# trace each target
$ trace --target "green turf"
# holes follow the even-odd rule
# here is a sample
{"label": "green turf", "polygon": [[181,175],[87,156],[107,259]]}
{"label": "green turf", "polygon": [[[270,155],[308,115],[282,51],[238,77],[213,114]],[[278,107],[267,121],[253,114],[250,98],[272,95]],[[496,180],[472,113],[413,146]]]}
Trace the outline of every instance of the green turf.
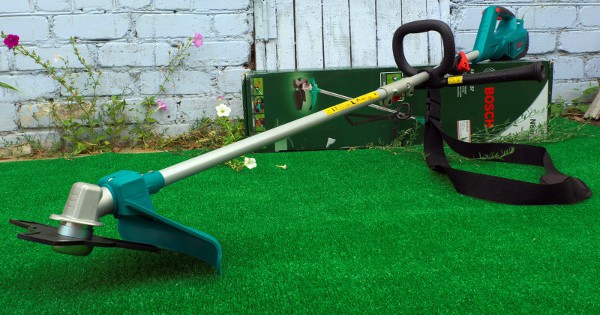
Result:
{"label": "green turf", "polygon": [[[152,197],[157,211],[169,218],[216,236],[223,248],[223,273],[220,277],[207,264],[173,252],[148,253],[116,249],[95,249],[89,257],[78,257],[56,254],[47,246],[18,240],[15,235],[22,230],[7,223],[12,218],[55,224],[48,215],[61,212],[72,182],[95,182],[101,177],[123,168],[140,172],[163,168],[187,158],[167,153],[129,155],[109,154],[73,159],[1,163],[0,210],[1,263],[0,274],[0,305],[6,306],[0,313],[172,313],[193,314],[210,312],[227,313],[380,313],[464,312],[481,313],[600,313],[600,180],[597,175],[600,146],[600,127],[588,127],[583,130],[595,137],[582,137],[547,145],[558,168],[587,182],[596,195],[580,204],[560,206],[512,206],[472,199],[456,194],[446,177],[430,172],[419,153],[392,154],[381,150],[329,151],[253,155],[259,167],[239,172],[220,166],[172,185]],[[538,168],[483,162],[459,165],[472,170],[533,181],[543,172]],[[113,216],[102,218],[107,227],[95,229],[100,236],[118,237]],[[287,171],[275,166],[287,164]]]}

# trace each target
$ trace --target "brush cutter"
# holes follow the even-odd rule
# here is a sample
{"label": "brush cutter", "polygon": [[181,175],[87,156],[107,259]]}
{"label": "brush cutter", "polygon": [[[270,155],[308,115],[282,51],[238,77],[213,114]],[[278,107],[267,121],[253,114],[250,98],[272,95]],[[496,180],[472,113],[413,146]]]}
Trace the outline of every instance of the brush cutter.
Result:
{"label": "brush cutter", "polygon": [[[240,141],[163,169],[142,174],[134,171],[120,171],[101,178],[97,184],[75,183],[72,187],[62,214],[55,214],[50,217],[61,222],[58,228],[28,221],[10,220],[14,224],[29,230],[25,233],[18,234],[18,238],[53,246],[54,251],[74,255],[87,255],[96,247],[118,247],[137,250],[154,251],[164,249],[183,253],[207,262],[220,273],[222,252],[218,241],[208,234],[172,221],[156,212],[149,196],[166,186],[257,149],[374,103],[387,100],[420,86],[428,89],[428,110],[426,120],[426,134],[435,134],[437,129],[430,129],[439,125],[439,109],[436,91],[443,86],[519,80],[541,80],[544,76],[543,65],[538,63],[514,69],[485,73],[447,76],[460,62],[493,59],[521,58],[527,48],[526,37],[522,37],[522,22],[501,7],[489,7],[484,13],[481,29],[488,33],[478,35],[474,51],[456,58],[453,34],[445,23],[435,20],[416,21],[402,25],[394,35],[393,49],[396,62],[404,74],[404,78],[373,91]],[[437,67],[419,71],[409,65],[404,57],[403,40],[406,34],[436,31],[441,35],[443,45],[443,59]],[[425,137],[425,149],[433,152],[427,153],[427,161],[434,169],[449,172],[462,172],[449,168],[445,161],[440,161],[441,140],[434,137]],[[113,214],[118,221],[118,229],[122,240],[104,238],[93,235],[93,228],[103,226],[97,219],[108,214]],[[550,172],[546,183],[554,188],[553,183],[566,181],[578,187],[579,181],[570,181],[558,173]],[[504,27],[498,27],[493,33],[498,15]],[[543,151],[539,150],[533,155],[546,157]],[[470,187],[456,187],[461,193]],[[483,150],[494,151],[483,144]],[[553,193],[558,194],[561,190],[555,187]],[[525,40],[525,44],[520,45],[518,40]],[[580,197],[577,201],[587,197]]]}

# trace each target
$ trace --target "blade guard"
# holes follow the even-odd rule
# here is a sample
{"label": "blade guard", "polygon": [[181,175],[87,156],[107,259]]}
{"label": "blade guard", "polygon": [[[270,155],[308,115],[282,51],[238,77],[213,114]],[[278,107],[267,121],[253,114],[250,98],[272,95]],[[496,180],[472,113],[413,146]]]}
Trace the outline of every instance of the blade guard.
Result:
{"label": "blade guard", "polygon": [[497,61],[498,60],[514,60],[522,58],[527,53],[529,42],[528,32],[524,28],[524,24],[522,19],[517,19],[513,13],[503,7],[497,6],[490,6],[484,10],[473,49],[475,51],[479,51],[479,57],[473,62],[476,63],[485,60]]}
{"label": "blade guard", "polygon": [[220,244],[215,238],[208,234],[182,225],[168,219],[156,213],[151,201],[150,194],[157,192],[164,186],[164,179],[159,172],[151,172],[143,174],[131,171],[120,171],[100,179],[99,185],[108,188],[113,196],[115,207],[114,215],[118,220],[118,230],[122,239],[126,241],[154,245],[161,248],[186,254],[207,262],[216,268],[217,273],[220,274],[222,253]]}

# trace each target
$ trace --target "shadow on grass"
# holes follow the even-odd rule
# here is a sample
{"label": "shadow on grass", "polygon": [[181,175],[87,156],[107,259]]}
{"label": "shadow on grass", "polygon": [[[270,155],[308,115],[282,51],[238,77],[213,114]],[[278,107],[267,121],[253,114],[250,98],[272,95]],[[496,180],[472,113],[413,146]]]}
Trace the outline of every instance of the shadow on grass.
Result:
{"label": "shadow on grass", "polygon": [[[157,253],[115,249],[96,248],[88,257],[77,257],[48,252],[44,257],[52,260],[49,264],[35,266],[35,270],[29,271],[29,276],[20,279],[19,286],[24,287],[34,287],[44,283],[63,295],[79,295],[83,293],[104,292],[115,290],[127,290],[131,288],[150,287],[164,283],[171,282],[192,281],[199,286],[212,284],[219,278],[214,268],[206,263],[192,257],[168,251],[162,251]],[[41,259],[37,259],[33,264],[42,263]],[[46,255],[57,255],[56,257]]]}

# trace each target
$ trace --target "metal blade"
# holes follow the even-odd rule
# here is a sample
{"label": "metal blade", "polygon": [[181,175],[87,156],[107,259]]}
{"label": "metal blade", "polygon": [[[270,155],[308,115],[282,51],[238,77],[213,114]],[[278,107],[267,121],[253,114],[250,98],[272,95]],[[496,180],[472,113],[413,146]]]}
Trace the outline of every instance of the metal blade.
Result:
{"label": "metal blade", "polygon": [[20,239],[52,246],[65,246],[84,245],[96,247],[115,247],[136,250],[156,252],[160,250],[158,247],[151,245],[108,238],[93,235],[91,239],[78,239],[60,235],[56,227],[34,222],[17,220],[10,219],[10,223],[28,230],[27,232],[18,234],[17,237]]}

